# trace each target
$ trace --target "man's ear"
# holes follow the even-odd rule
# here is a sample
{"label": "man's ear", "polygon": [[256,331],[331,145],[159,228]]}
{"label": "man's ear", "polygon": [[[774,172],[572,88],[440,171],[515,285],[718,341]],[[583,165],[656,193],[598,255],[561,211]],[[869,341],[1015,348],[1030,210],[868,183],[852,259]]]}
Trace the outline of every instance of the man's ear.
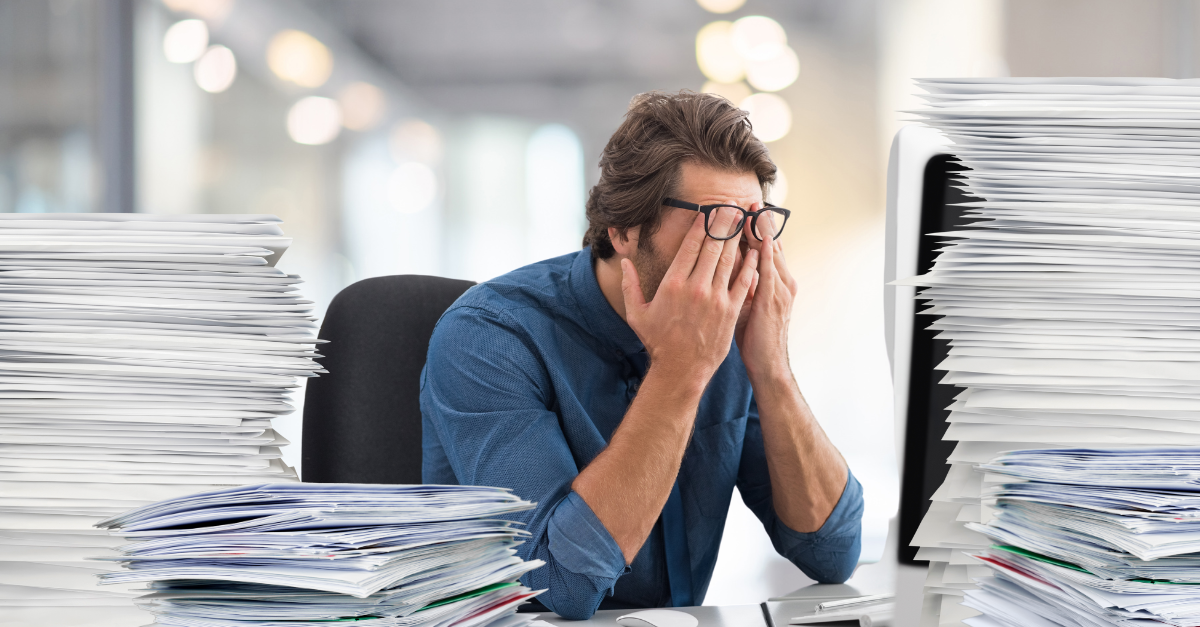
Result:
{"label": "man's ear", "polygon": [[640,226],[627,228],[623,234],[617,227],[608,227],[608,235],[615,251],[619,255],[623,257],[631,257],[637,248],[640,231]]}

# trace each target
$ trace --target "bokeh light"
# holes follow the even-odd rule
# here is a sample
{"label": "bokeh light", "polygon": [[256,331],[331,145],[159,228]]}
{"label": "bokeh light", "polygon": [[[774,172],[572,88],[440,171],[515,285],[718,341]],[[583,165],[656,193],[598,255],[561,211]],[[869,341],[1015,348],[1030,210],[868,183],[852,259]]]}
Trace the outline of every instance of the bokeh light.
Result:
{"label": "bokeh light", "polygon": [[402,213],[416,213],[422,211],[431,205],[436,198],[438,185],[436,173],[428,165],[418,162],[405,162],[398,166],[389,178],[387,186],[387,194],[389,203],[393,209]]}
{"label": "bokeh light", "polygon": [[346,128],[357,131],[363,131],[371,129],[381,121],[386,110],[386,99],[382,90],[374,85],[366,82],[354,82],[343,88],[339,94],[338,99],[342,112],[342,123]]}
{"label": "bokeh light", "polygon": [[309,145],[319,145],[329,143],[339,135],[342,123],[342,116],[339,104],[334,99],[314,96],[299,99],[290,109],[287,116],[287,129],[290,137],[297,143]]}
{"label": "bokeh light", "polygon": [[744,5],[746,0],[697,0],[698,4],[707,11],[720,14],[728,13],[736,10],[740,8]]}
{"label": "bokeh light", "polygon": [[232,51],[224,46],[215,45],[209,47],[193,66],[193,72],[195,80],[199,87],[205,91],[212,93],[219,93],[228,89],[235,80],[237,73],[237,67],[236,60]]}
{"label": "bokeh light", "polygon": [[708,81],[701,87],[701,92],[715,94],[723,97],[735,104],[739,103],[752,93],[749,87],[744,82],[730,83],[721,83],[714,81]]}
{"label": "bokeh light", "polygon": [[743,61],[734,48],[731,35],[733,24],[727,21],[717,21],[704,26],[698,33],[696,39],[696,53],[698,66],[708,79],[722,83],[735,83],[741,81],[745,72]]}
{"label": "bokeh light", "polygon": [[772,50],[773,56],[760,60],[747,61],[745,65],[747,82],[757,90],[769,92],[784,89],[796,81],[800,72],[800,62],[795,52],[789,47],[785,45],[775,45]]}
{"label": "bokeh light", "polygon": [[328,79],[332,71],[333,63],[332,55],[326,46],[310,34],[296,30],[285,30],[276,34],[269,43],[267,53],[268,65],[274,74],[282,80],[289,81],[303,87],[314,88],[323,85]]}
{"label": "bokeh light", "polygon": [[786,206],[789,189],[788,179],[782,169],[777,169],[775,181],[769,191],[769,201],[777,206]]}
{"label": "bokeh light", "polygon": [[207,26],[203,20],[197,19],[186,19],[175,23],[166,31],[163,41],[163,49],[166,59],[173,63],[189,63],[195,61],[201,57],[207,49],[209,40],[209,34]]}
{"label": "bokeh light", "polygon": [[234,0],[163,0],[163,4],[171,10],[178,13],[182,12],[191,13],[211,22],[220,23],[229,13],[232,8]]}
{"label": "bokeh light", "polygon": [[782,138],[791,130],[792,116],[790,108],[784,99],[777,95],[769,93],[757,93],[743,100],[739,107],[746,110],[755,135],[764,142],[771,142]]}
{"label": "bokeh light", "polygon": [[733,23],[730,33],[731,40],[736,53],[743,59],[747,61],[761,61],[772,57],[779,46],[787,45],[787,38],[784,29],[777,21],[768,17],[755,15],[741,18]]}
{"label": "bokeh light", "polygon": [[394,160],[398,163],[413,161],[429,164],[435,164],[440,160],[442,153],[442,139],[436,128],[423,120],[415,119],[408,119],[400,122],[394,126],[389,136],[389,149]]}

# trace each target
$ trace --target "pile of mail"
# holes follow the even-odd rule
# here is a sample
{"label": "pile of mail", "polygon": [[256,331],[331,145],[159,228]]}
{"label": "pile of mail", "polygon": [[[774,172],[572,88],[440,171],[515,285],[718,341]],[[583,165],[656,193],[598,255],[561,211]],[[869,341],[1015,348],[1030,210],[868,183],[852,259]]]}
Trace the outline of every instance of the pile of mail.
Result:
{"label": "pile of mail", "polygon": [[995,578],[981,580],[983,589],[967,591],[964,604],[986,615],[968,620],[973,626],[1027,625],[1029,611],[1063,625],[1096,623],[1122,624],[1127,620],[1152,620],[1181,627],[1200,624],[1200,533],[1200,447],[1142,447],[1136,448],[1030,450],[1005,453],[979,469],[989,474],[983,501],[997,511],[988,525],[972,523],[967,526],[991,538],[996,545],[979,556],[997,572]]}
{"label": "pile of mail", "polygon": [[521,575],[543,564],[539,561],[523,562],[513,548],[529,534],[499,517],[534,507],[506,490],[486,487],[448,486],[286,483],[222,489],[164,501],[102,521],[99,525],[136,542],[120,547],[116,559],[128,570],[103,574],[104,584],[149,584],[152,592],[136,602],[155,615],[157,624],[185,627],[262,627],[348,621],[373,627],[429,626],[508,627],[529,624],[537,615],[514,613],[517,607],[537,594],[516,582]]}
{"label": "pile of mail", "polygon": [[118,567],[87,560],[121,542],[93,526],[97,521],[135,507],[221,485],[295,481],[295,472],[280,461],[280,446],[287,443],[271,429],[271,419],[294,409],[285,401],[299,379],[319,372],[311,304],[296,292],[300,279],[273,267],[289,243],[273,216],[236,215],[46,214],[0,214],[0,625],[141,625],[151,618],[133,605],[129,586],[96,587],[96,574]]}
{"label": "pile of mail", "polygon": [[[949,471],[914,539],[920,559],[930,560],[923,625],[954,624],[978,612],[960,605],[966,591],[1016,563],[1038,575],[1054,565],[1007,551],[991,551],[988,566],[968,554],[994,544],[977,526],[991,522],[994,511],[984,503],[984,471],[974,468],[1009,450],[1146,446],[1200,446],[1200,186],[1200,82],[1159,79],[1030,79],[983,78],[921,80],[928,106],[915,112],[952,142],[948,149],[966,168],[959,185],[978,200],[967,205],[972,223],[942,235],[947,241],[930,273],[902,283],[921,286],[940,339],[951,341],[943,383],[964,388],[952,406],[945,438],[957,441]],[[1045,520],[1046,508],[1031,501],[1010,508],[1028,516],[1001,518],[994,533],[1029,534],[1029,520]],[[1049,560],[1052,545],[1082,560],[1078,535],[1052,533],[1026,538]],[[1112,482],[1084,488],[1047,488],[1091,495],[1123,486],[1115,475],[1102,475]],[[1160,554],[1149,548],[1139,555],[1129,543],[1122,550],[1147,563]],[[1006,579],[983,585],[1017,594]],[[1111,558],[1108,548],[1087,556]],[[982,616],[971,624],[991,624]]]}

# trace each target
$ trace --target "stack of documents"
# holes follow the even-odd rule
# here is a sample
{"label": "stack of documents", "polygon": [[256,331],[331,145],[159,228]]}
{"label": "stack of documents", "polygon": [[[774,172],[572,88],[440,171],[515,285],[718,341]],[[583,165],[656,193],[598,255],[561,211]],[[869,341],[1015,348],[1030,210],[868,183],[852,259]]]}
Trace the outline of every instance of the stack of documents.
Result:
{"label": "stack of documents", "polygon": [[917,558],[930,560],[924,624],[954,624],[976,612],[959,605],[965,591],[993,572],[965,553],[988,547],[993,541],[967,524],[989,522],[992,510],[981,503],[984,475],[973,468],[1006,450],[1143,445],[1200,446],[1200,211],[1200,82],[1159,79],[985,79],[922,80],[928,106],[916,112],[953,142],[949,150],[966,166],[960,185],[979,201],[968,203],[969,228],[938,234],[948,239],[929,274],[901,282],[926,288],[918,296],[930,302],[924,313],[938,316],[932,326],[951,346],[942,382],[964,388],[952,406],[945,439],[958,441],[948,474],[913,541],[922,547]]}
{"label": "stack of documents", "polygon": [[348,621],[371,627],[432,626],[513,627],[530,623],[537,615],[514,615],[516,607],[538,594],[517,583],[521,575],[543,564],[539,561],[523,562],[513,549],[529,534],[501,517],[535,506],[500,488],[450,486],[289,483],[221,489],[168,500],[107,519],[98,525],[137,542],[120,547],[117,560],[128,570],[102,574],[103,584],[148,584],[152,592],[136,602],[155,615],[157,624],[187,627],[262,627]]}
{"label": "stack of documents", "polygon": [[116,568],[87,559],[121,542],[92,527],[97,521],[134,507],[220,485],[296,481],[295,472],[280,461],[281,438],[271,429],[271,418],[293,411],[286,398],[299,379],[318,373],[311,303],[297,295],[299,279],[273,267],[289,243],[273,216],[235,215],[158,216],[134,214],[0,214],[0,625],[141,625],[151,618],[134,606],[127,586],[96,587],[96,574]]}
{"label": "stack of documents", "polygon": [[984,502],[997,510],[988,525],[967,524],[996,543],[978,556],[996,572],[995,578],[981,580],[983,589],[967,591],[964,604],[985,614],[966,621],[975,627],[1026,626],[1029,611],[1064,625],[1090,621],[1118,625],[1127,620],[1153,620],[1182,627],[1200,624],[1200,481],[1200,447],[1141,447],[1127,448],[1036,450],[1009,452],[978,468],[987,473]]}

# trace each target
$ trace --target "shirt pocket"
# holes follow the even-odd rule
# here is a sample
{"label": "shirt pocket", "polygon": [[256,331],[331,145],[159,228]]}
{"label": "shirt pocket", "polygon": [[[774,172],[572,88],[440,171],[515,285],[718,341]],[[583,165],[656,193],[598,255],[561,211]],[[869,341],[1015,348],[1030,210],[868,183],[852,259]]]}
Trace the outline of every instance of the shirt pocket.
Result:
{"label": "shirt pocket", "polygon": [[684,461],[689,491],[695,495],[695,502],[700,513],[707,517],[724,517],[727,513],[738,473],[747,417],[743,416],[705,427],[694,433]]}

